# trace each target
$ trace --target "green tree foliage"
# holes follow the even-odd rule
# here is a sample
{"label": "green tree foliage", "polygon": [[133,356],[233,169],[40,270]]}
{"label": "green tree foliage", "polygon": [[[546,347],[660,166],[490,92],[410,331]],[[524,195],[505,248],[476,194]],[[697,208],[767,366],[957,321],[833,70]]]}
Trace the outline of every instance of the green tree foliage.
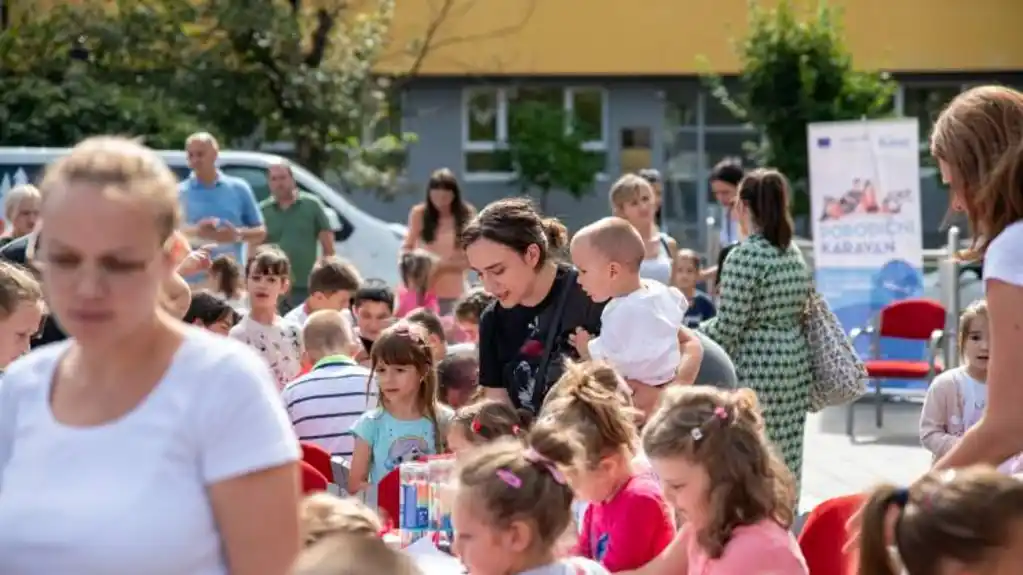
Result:
{"label": "green tree foliage", "polygon": [[[386,129],[392,108],[388,79],[374,76],[372,70],[383,49],[394,9],[394,0],[372,0],[354,5],[346,0],[99,0],[66,4],[44,14],[35,13],[0,32],[0,70],[4,93],[17,95],[0,103],[0,117],[16,123],[8,127],[3,142],[31,145],[70,145],[87,134],[117,132],[146,135],[151,143],[181,147],[185,134],[199,126],[243,147],[255,147],[266,141],[293,141],[297,161],[316,172],[337,169],[350,185],[389,189],[402,165],[404,147],[413,137]],[[76,50],[84,62],[71,57]]]}
{"label": "green tree foliage", "polygon": [[67,78],[57,81],[31,77],[0,76],[0,94],[4,94],[0,112],[0,143],[9,146],[72,146],[86,137],[102,134],[116,134],[140,138],[148,145],[155,148],[180,148],[188,135],[200,129],[200,125],[196,119],[160,98],[150,90],[121,87],[115,84],[99,82],[89,77],[70,74]]}
{"label": "green tree foliage", "polygon": [[795,189],[794,207],[797,214],[807,214],[809,207],[807,184],[808,171],[807,124],[813,122],[849,120],[886,117],[892,113],[892,98],[897,86],[887,74],[855,70],[850,53],[844,42],[839,12],[822,1],[814,12],[804,19],[789,0],[783,0],[774,8],[761,8],[755,0],[749,0],[749,33],[737,46],[741,64],[738,89],[729,92],[718,77],[708,77],[714,94],[734,115],[762,131],[762,142],[751,143],[753,157],[758,163],[778,168],[790,178]]}
{"label": "green tree foliage", "polygon": [[211,76],[227,84],[240,79],[253,97],[239,106],[233,90],[225,91],[221,99],[209,107],[222,117],[215,119],[218,126],[230,123],[233,108],[245,108],[247,116],[261,119],[249,129],[259,127],[263,139],[295,142],[297,161],[316,172],[339,167],[348,182],[364,187],[387,187],[393,182],[404,145],[412,139],[409,135],[394,134],[384,129],[391,111],[388,79],[375,77],[371,70],[384,51],[387,33],[393,17],[395,0],[376,0],[360,4],[361,11],[352,12],[352,3],[342,0],[272,2],[248,0],[207,0],[199,15],[212,46],[206,55],[224,64],[219,68],[210,63]]}
{"label": "green tree foliage", "polygon": [[591,192],[594,179],[604,166],[601,158],[583,149],[585,139],[580,130],[572,129],[573,120],[562,107],[543,102],[522,102],[513,108],[510,115],[507,153],[509,162],[517,174],[517,181],[524,193],[537,192],[541,209],[545,209],[550,191],[557,189],[564,190],[578,199]]}
{"label": "green tree foliage", "polygon": [[[143,138],[150,146],[178,148],[186,136],[201,125],[198,117],[162,87],[182,83],[185,68],[174,64],[157,68],[154,63],[172,59],[171,55],[182,55],[180,27],[167,23],[182,16],[139,9],[128,12],[120,19],[111,19],[108,12],[95,4],[62,5],[44,15],[28,14],[0,32],[0,117],[0,142],[4,145],[45,146],[69,146],[90,135],[113,133]],[[177,6],[169,1],[167,11]]]}

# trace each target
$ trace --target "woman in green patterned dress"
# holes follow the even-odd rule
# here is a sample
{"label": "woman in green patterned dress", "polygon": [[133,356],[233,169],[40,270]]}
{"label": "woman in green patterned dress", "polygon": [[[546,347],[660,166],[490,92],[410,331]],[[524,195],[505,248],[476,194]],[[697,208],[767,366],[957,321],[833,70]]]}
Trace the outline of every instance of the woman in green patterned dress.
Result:
{"label": "woman in green patterned dress", "polygon": [[769,439],[775,444],[797,480],[801,477],[803,444],[811,376],[810,350],[801,325],[802,312],[812,288],[811,277],[800,252],[793,242],[793,223],[789,210],[789,185],[785,177],[776,170],[759,169],[748,174],[739,185],[737,208],[741,226],[751,234],[727,256],[720,279],[720,303],[717,316],[701,325],[703,332],[723,346],[735,362],[740,386],[754,389],[760,403]]}

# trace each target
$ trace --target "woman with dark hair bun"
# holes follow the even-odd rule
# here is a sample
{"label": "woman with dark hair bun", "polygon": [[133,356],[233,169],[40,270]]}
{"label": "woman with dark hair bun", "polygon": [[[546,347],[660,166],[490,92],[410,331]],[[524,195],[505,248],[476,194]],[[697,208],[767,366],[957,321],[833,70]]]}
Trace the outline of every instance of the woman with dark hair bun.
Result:
{"label": "woman with dark hair bun", "polygon": [[811,291],[811,277],[798,248],[793,242],[793,223],[789,210],[789,183],[777,170],[758,169],[751,172],[741,181],[733,208],[746,239],[732,249],[720,274],[720,299],[717,316],[702,324],[703,332],[719,343],[736,363],[740,387],[754,389],[762,407],[768,436],[778,448],[797,480],[801,474],[804,429],[808,407],[811,376],[809,348],[802,327],[803,310]]}
{"label": "woman with dark hair bun", "polygon": [[486,290],[497,299],[481,314],[479,330],[480,382],[489,397],[509,402],[534,413],[538,411],[549,387],[560,376],[562,357],[577,357],[566,337],[579,327],[596,334],[599,330],[602,305],[594,303],[578,285],[574,269],[560,261],[568,243],[568,231],[556,218],[543,218],[528,199],[510,198],[489,204],[463,229],[462,242],[471,266],[478,272]]}
{"label": "woman with dark hair bun", "polygon": [[444,168],[435,171],[431,176],[426,189],[425,201],[412,207],[409,214],[408,231],[401,250],[405,253],[419,247],[436,255],[440,259],[434,268],[432,290],[437,296],[440,315],[451,315],[454,303],[466,292],[466,275],[468,264],[459,245],[459,238],[465,226],[473,217],[475,209],[463,199],[459,184],[452,170]]}

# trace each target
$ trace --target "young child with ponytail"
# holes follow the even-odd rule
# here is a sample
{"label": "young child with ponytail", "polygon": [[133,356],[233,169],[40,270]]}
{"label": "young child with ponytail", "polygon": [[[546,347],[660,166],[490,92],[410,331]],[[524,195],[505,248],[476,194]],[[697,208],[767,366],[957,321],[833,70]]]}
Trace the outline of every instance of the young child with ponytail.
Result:
{"label": "young child with ponytail", "polygon": [[578,499],[587,503],[574,553],[597,561],[612,573],[640,568],[657,557],[671,541],[675,533],[673,516],[654,477],[634,463],[638,439],[633,410],[623,406],[616,383],[618,376],[612,368],[604,363],[568,364],[541,414],[543,420],[566,433],[577,438],[582,448],[581,458],[565,474]]}
{"label": "young child with ponytail", "polygon": [[[864,513],[860,541],[859,575],[995,575],[1023,573],[1023,482],[986,467],[933,472],[908,489],[887,485],[876,488],[869,497]],[[885,535],[895,535],[892,541]],[[894,543],[894,554],[889,543]]]}
{"label": "young child with ponytail", "polygon": [[796,501],[793,476],[768,444],[754,394],[751,390],[727,391],[701,386],[683,388],[673,387],[663,394],[661,404],[647,422],[643,434],[643,447],[667,497],[685,520],[678,536],[659,557],[637,572],[650,574],[669,573],[676,575],[738,575],[743,574],[808,575],[806,563],[790,530]]}
{"label": "young child with ponytail", "polygon": [[456,535],[453,549],[472,575],[604,575],[608,573],[603,567],[585,558],[557,559],[555,551],[556,543],[572,521],[570,506],[574,496],[562,470],[573,467],[581,458],[582,450],[575,438],[547,422],[539,422],[523,441],[503,438],[469,451],[457,467],[452,519]]}
{"label": "young child with ponytail", "polygon": [[447,437],[447,448],[459,458],[472,449],[503,437],[521,437],[528,429],[531,416],[523,410],[517,410],[505,402],[484,399],[460,408],[455,414],[448,428]]}

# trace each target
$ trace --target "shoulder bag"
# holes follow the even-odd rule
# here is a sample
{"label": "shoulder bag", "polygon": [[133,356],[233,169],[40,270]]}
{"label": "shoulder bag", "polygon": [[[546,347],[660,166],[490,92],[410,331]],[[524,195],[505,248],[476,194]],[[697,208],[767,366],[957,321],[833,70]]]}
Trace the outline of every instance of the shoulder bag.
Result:
{"label": "shoulder bag", "polygon": [[812,286],[803,314],[803,326],[810,352],[812,378],[809,394],[809,411],[818,412],[826,407],[840,405],[853,401],[867,393],[866,382],[868,376],[864,364],[859,357],[837,318],[816,288]]}
{"label": "shoulder bag", "polygon": [[577,278],[577,271],[573,268],[566,273],[562,285],[562,290],[552,310],[546,333],[543,352],[535,376],[536,384],[533,391],[532,403],[538,414],[543,405],[543,401],[549,388],[547,376],[552,359],[554,347],[560,331],[566,305]]}

